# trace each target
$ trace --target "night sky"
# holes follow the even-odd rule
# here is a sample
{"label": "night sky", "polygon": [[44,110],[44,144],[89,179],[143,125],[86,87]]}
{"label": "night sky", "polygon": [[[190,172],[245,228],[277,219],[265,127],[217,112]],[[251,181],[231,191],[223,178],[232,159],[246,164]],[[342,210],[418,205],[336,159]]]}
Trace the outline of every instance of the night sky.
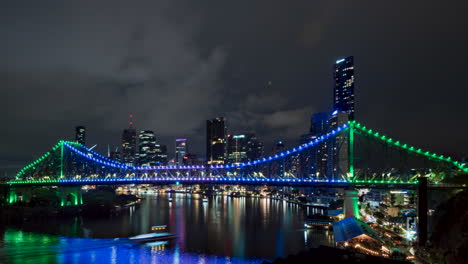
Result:
{"label": "night sky", "polygon": [[115,1],[3,1],[0,7],[0,109],[3,117],[0,132],[0,177],[13,176],[15,171],[49,150],[59,139],[73,139],[75,125],[87,126],[87,145],[98,144],[97,150],[105,152],[108,145],[119,146],[122,130],[128,126],[128,113],[134,114],[134,128],[154,130],[159,143],[168,145],[169,151],[173,152],[175,137],[189,138],[189,151],[205,157],[205,120],[220,116],[227,117],[229,133],[256,132],[269,151],[274,140],[282,139],[288,147],[297,144],[300,135],[309,131],[311,113],[332,110],[333,63],[341,57],[354,55],[355,75],[356,120],[408,144],[461,158],[468,156],[468,72],[468,21],[466,1],[298,1]]}

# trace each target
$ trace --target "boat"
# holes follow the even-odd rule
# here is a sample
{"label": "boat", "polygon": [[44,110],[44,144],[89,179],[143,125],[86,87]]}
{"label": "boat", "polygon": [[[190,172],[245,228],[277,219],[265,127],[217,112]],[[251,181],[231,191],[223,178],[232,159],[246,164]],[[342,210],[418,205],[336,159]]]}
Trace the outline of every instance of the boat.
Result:
{"label": "boat", "polygon": [[316,221],[312,220],[314,221],[308,221],[303,225],[308,229],[330,229],[332,228],[332,224],[331,222],[315,220]]}
{"label": "boat", "polygon": [[172,198],[170,197],[168,198],[169,202],[172,202]]}
{"label": "boat", "polygon": [[175,236],[175,235],[171,233],[163,232],[165,233],[152,233],[142,234],[128,238],[131,242],[139,243],[146,242],[150,242],[162,240],[165,240],[176,237]]}
{"label": "boat", "polygon": [[241,197],[240,192],[233,192],[229,195],[232,197]]}
{"label": "boat", "polygon": [[203,202],[208,202],[208,199],[207,198],[203,198],[202,201]]}
{"label": "boat", "polygon": [[318,229],[332,229],[333,225],[333,220],[331,217],[323,215],[317,214],[314,215],[306,217],[309,219],[305,222],[304,226],[309,229],[315,228]]}

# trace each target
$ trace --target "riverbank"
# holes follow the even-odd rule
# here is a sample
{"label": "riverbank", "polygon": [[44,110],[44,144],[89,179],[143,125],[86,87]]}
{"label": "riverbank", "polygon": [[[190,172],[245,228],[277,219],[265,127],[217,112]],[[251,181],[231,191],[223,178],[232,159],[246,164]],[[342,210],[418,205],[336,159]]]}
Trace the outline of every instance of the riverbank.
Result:
{"label": "riverbank", "polygon": [[409,262],[390,259],[388,258],[366,255],[341,249],[327,246],[320,246],[317,248],[313,248],[306,250],[294,255],[290,255],[285,258],[279,258],[271,262],[264,261],[262,264],[279,264],[312,263],[349,263],[372,264],[376,263],[385,264],[407,264],[412,262]]}
{"label": "riverbank", "polygon": [[57,197],[53,195],[54,191],[41,190],[38,195],[33,197],[28,201],[21,201],[11,204],[3,204],[0,208],[0,221],[4,223],[19,223],[36,220],[36,219],[56,217],[62,218],[80,216],[102,216],[120,213],[126,209],[134,206],[138,206],[141,200],[136,195],[126,194],[117,194],[111,189],[100,189],[96,190],[90,190],[83,193],[83,204],[79,205],[73,205],[69,202],[62,204],[57,201]]}

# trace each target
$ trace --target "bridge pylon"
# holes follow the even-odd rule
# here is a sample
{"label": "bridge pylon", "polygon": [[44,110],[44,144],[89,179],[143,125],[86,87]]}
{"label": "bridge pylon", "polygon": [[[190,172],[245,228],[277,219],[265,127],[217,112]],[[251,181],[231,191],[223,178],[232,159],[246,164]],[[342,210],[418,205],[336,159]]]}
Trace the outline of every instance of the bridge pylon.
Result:
{"label": "bridge pylon", "polygon": [[345,217],[346,218],[352,216],[353,216],[357,219],[360,219],[360,216],[358,202],[358,190],[353,187],[355,186],[350,186],[349,188],[345,189],[344,194],[344,198],[343,213]]}
{"label": "bridge pylon", "polygon": [[354,122],[350,122],[349,129],[348,128],[349,133],[348,140],[348,168],[349,172],[348,176],[348,180],[353,181],[355,178],[354,158],[354,134],[355,130],[354,126]]}
{"label": "bridge pylon", "polygon": [[418,180],[419,181],[418,186],[418,206],[417,210],[418,218],[417,224],[418,234],[418,244],[423,247],[426,243],[428,238],[428,233],[427,229],[428,225],[428,218],[427,214],[428,210],[428,177],[419,177]]}

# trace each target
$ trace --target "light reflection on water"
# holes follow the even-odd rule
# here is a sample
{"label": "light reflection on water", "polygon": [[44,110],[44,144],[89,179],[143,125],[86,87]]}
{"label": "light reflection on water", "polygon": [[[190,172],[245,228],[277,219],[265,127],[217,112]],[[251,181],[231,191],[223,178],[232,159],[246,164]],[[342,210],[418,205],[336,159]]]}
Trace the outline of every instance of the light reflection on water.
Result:
{"label": "light reflection on water", "polygon": [[[78,218],[66,220],[50,219],[46,222],[37,222],[24,225],[20,228],[8,228],[0,233],[0,263],[175,263],[261,263],[262,261],[297,253],[305,248],[321,244],[332,245],[332,232],[304,230],[304,210],[298,206],[275,200],[254,198],[235,198],[219,196],[210,198],[208,203],[200,201],[198,195],[188,195],[182,194],[172,195],[173,199],[170,203],[167,194],[147,196],[138,208],[133,208],[120,215],[109,218],[90,219]],[[113,238],[123,238],[149,232],[152,225],[168,224],[168,231],[178,236],[164,245],[129,244]]]}

